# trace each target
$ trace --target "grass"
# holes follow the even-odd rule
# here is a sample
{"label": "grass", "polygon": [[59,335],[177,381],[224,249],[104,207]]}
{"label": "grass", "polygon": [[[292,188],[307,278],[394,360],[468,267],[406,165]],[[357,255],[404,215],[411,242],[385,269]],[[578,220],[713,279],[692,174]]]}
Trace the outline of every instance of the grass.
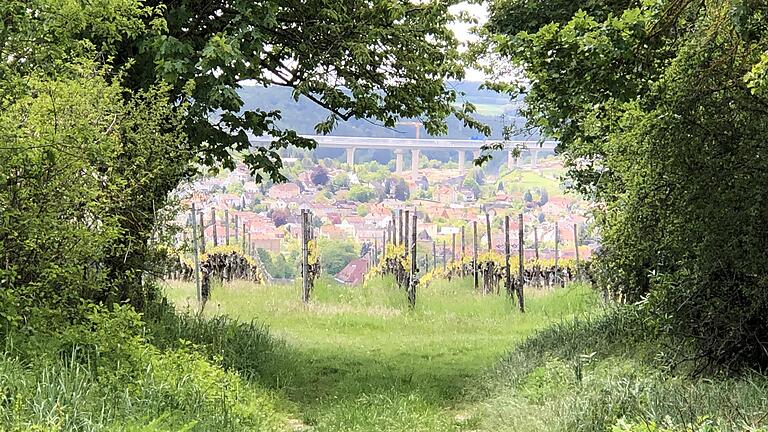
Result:
{"label": "grass", "polygon": [[6,348],[0,355],[0,431],[77,432],[111,431],[142,432],[199,431],[280,431],[284,429],[290,414],[278,407],[280,400],[275,392],[253,381],[244,379],[237,371],[223,369],[217,360],[207,357],[194,346],[187,344],[163,350],[157,348],[140,335],[141,322],[138,315],[130,309],[118,307],[111,311],[102,310],[89,315],[87,321],[47,334],[42,332],[5,335]]}
{"label": "grass", "polygon": [[191,306],[192,285],[177,282],[165,288],[177,311],[164,302],[147,309],[142,319],[128,307],[97,308],[69,327],[4,334],[5,349],[0,352],[0,431],[115,431],[138,432],[179,431],[518,431],[695,432],[768,431],[768,379],[761,374],[691,378],[684,367],[668,368],[674,345],[657,335],[641,306],[602,309],[590,289],[577,285],[554,291],[527,291],[527,314],[519,314],[504,296],[474,294],[467,280],[441,281],[419,291],[418,308],[409,311],[403,295],[389,279],[373,279],[363,287],[349,288],[320,280],[309,306],[300,302],[298,286],[259,286],[243,283],[215,287],[204,316],[183,312]]}
{"label": "grass", "polygon": [[[316,286],[310,306],[302,304],[297,286],[257,286],[239,283],[214,288],[212,298],[206,307],[211,316],[226,315],[242,321],[256,320],[265,323],[273,334],[284,340],[293,355],[283,361],[290,374],[282,373],[279,381],[266,376],[262,378],[279,387],[295,415],[317,431],[441,431],[474,429],[480,420],[468,414],[469,407],[481,401],[475,388],[482,377],[512,346],[549,324],[589,313],[596,304],[595,296],[585,287],[575,287],[548,294],[531,292],[527,299],[528,310],[524,315],[515,311],[513,305],[502,296],[475,295],[468,280],[438,283],[419,291],[417,309],[408,311],[404,296],[388,279],[375,279],[358,288],[350,288],[322,281]],[[178,307],[192,307],[192,284],[174,283],[167,287],[166,294]]]}
{"label": "grass", "polygon": [[673,349],[653,332],[643,312],[634,307],[623,307],[606,314],[559,324],[543,330],[516,347],[486,378],[484,404],[477,406],[478,429],[492,431],[588,431],[679,432],[768,431],[768,379],[763,375],[754,373],[738,377],[721,376],[692,378],[683,367],[675,371],[668,368],[668,351]]}

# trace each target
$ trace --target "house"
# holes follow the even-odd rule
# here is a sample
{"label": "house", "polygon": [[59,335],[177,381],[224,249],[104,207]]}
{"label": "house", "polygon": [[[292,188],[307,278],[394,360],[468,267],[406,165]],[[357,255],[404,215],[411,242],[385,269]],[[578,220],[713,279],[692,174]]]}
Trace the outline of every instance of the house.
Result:
{"label": "house", "polygon": [[356,227],[355,232],[356,240],[361,243],[367,241],[372,243],[379,239],[381,239],[383,235],[383,231],[371,226],[363,225],[359,227]]}
{"label": "house", "polygon": [[340,228],[336,225],[325,224],[319,228],[320,232],[320,236],[325,238],[332,239],[340,240],[341,239],[345,239],[349,237],[348,233]]}
{"label": "house", "polygon": [[286,200],[297,197],[301,192],[300,187],[294,183],[286,183],[282,184],[278,184],[271,187],[268,191],[268,196],[273,199],[281,199]]}
{"label": "house", "polygon": [[280,252],[281,240],[280,238],[271,238],[263,236],[259,236],[251,239],[252,247],[258,249],[263,249],[274,253]]}
{"label": "house", "polygon": [[240,195],[228,193],[223,194],[218,194],[215,199],[219,205],[227,208],[236,207],[241,204],[242,200]]}
{"label": "house", "polygon": [[452,203],[456,201],[456,192],[454,188],[447,185],[443,184],[437,187],[436,187],[433,193],[433,198],[441,203],[448,204]]}
{"label": "house", "polygon": [[366,273],[368,269],[368,260],[364,258],[359,258],[352,261],[334,277],[336,281],[348,285],[357,285],[363,282]]}
{"label": "house", "polygon": [[429,182],[426,176],[422,175],[415,182],[415,183],[419,190],[423,190],[424,191],[428,190],[429,186]]}

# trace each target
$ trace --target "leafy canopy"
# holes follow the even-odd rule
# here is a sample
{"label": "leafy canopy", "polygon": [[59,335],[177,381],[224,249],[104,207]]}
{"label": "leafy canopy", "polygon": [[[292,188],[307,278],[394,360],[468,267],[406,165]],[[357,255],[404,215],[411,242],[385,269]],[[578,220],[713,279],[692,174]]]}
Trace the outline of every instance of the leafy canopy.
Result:
{"label": "leafy canopy", "polygon": [[768,310],[764,272],[768,234],[763,220],[768,211],[766,141],[768,137],[765,51],[768,46],[768,4],[750,0],[704,1],[684,0],[602,1],[577,2],[567,7],[558,0],[494,1],[485,46],[523,72],[522,80],[493,83],[497,89],[526,95],[528,122],[559,140],[577,189],[600,203],[596,215],[601,227],[602,253],[596,265],[600,282],[617,298],[630,302],[645,300],[661,331],[675,336],[676,352],[690,352],[700,371],[712,367],[768,366],[768,353],[753,335],[768,333],[763,317]]}

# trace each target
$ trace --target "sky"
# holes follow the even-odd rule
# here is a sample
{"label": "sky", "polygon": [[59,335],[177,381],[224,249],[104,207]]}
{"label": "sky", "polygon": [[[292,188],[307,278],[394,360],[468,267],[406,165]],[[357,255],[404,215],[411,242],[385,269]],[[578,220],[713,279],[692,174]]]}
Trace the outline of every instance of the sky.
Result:
{"label": "sky", "polygon": [[[488,13],[487,7],[485,3],[481,4],[472,4],[464,2],[453,7],[452,12],[457,13],[463,11],[468,12],[478,20],[479,24],[483,24],[487,21]],[[472,42],[477,40],[477,37],[471,33],[472,24],[464,23],[454,23],[451,27],[459,42]],[[484,73],[475,69],[470,68],[466,70],[465,81],[476,81],[480,82],[484,81],[486,77]]]}

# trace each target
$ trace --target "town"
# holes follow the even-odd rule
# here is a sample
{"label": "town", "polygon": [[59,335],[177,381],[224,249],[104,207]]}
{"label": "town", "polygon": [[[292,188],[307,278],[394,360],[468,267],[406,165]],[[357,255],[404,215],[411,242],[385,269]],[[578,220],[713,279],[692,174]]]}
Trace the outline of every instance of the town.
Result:
{"label": "town", "polygon": [[[590,204],[580,196],[569,192],[561,181],[564,171],[561,160],[549,151],[545,157],[499,164],[497,169],[465,165],[461,153],[443,162],[422,154],[416,165],[412,160],[405,166],[419,169],[417,173],[397,170],[394,156],[387,164],[371,160],[349,165],[343,156],[319,158],[310,150],[295,157],[283,156],[285,182],[276,184],[270,182],[256,183],[244,164],[240,163],[234,171],[223,171],[217,176],[203,177],[181,188],[177,193],[187,209],[194,203],[205,230],[200,242],[203,253],[206,247],[234,244],[258,258],[270,279],[292,279],[297,275],[299,258],[300,214],[302,210],[311,211],[319,249],[322,271],[342,283],[354,285],[362,282],[373,257],[372,249],[383,247],[383,235],[397,210],[407,209],[419,215],[418,242],[421,254],[420,269],[427,269],[435,262],[449,262],[463,257],[471,240],[465,240],[463,251],[456,237],[474,222],[485,227],[487,212],[491,225],[491,248],[499,252],[504,249],[503,226],[504,216],[511,216],[510,230],[518,232],[518,215],[522,213],[525,227],[525,260],[553,260],[556,252],[559,259],[573,259],[576,254],[575,241],[579,243],[579,256],[588,260],[599,245],[589,232]],[[184,228],[176,236],[177,244],[191,248],[191,216],[186,210],[177,217],[177,225]],[[487,233],[484,227],[480,232],[479,244],[488,245]]]}

